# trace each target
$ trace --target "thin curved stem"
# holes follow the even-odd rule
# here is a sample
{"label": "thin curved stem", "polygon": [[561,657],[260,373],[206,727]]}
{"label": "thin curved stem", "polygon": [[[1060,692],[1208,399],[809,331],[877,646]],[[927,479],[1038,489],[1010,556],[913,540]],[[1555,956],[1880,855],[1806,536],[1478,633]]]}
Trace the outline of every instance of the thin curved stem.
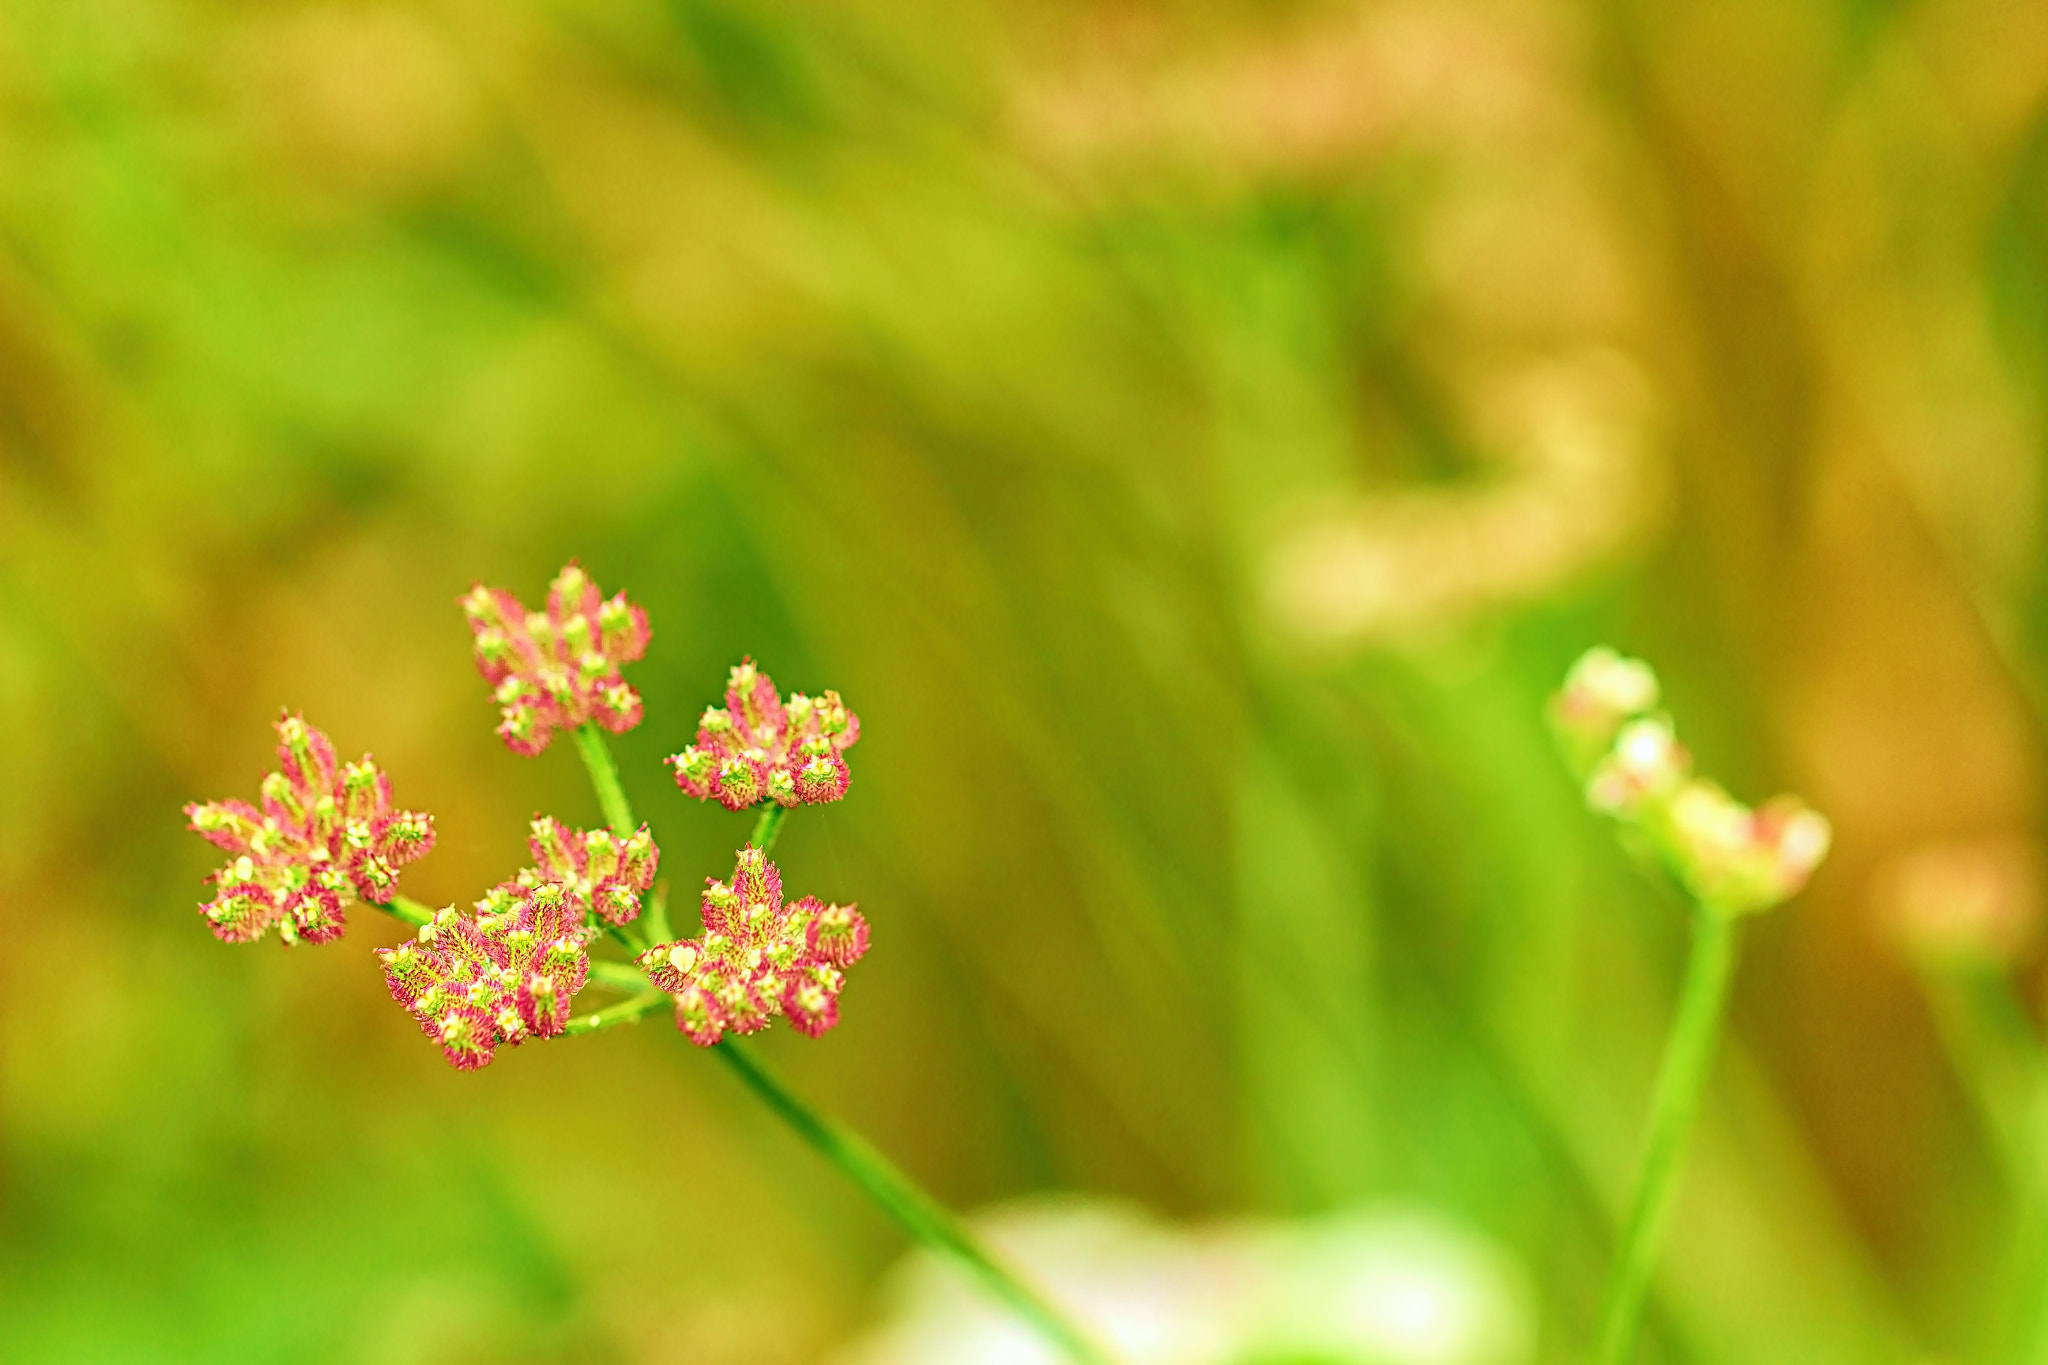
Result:
{"label": "thin curved stem", "polygon": [[374,907],[416,928],[431,922],[435,912],[423,903],[398,893],[388,904]]}
{"label": "thin curved stem", "polygon": [[[1078,1365],[1112,1365],[1111,1359],[1012,1272],[1003,1267],[949,1211],[853,1131],[808,1106],[734,1040],[728,1038],[711,1049],[788,1125],[920,1241],[955,1258],[997,1296]],[[588,1033],[638,1019],[668,999],[664,992],[646,990],[646,977],[626,964],[592,962],[590,979],[609,986],[642,992],[627,1000],[569,1021],[568,1033]],[[603,732],[587,723],[576,731],[577,744],[608,823],[623,838],[637,828]],[[760,811],[750,842],[765,855],[772,849],[788,811],[772,801]],[[664,896],[654,896],[646,904],[645,917],[655,943],[671,939]]]}
{"label": "thin curved stem", "polygon": [[604,732],[593,722],[586,722],[575,730],[575,742],[591,779],[602,813],[613,831],[622,838],[629,837],[637,827],[630,804],[624,792],[616,763],[611,754]]}
{"label": "thin curved stem", "polygon": [[788,812],[786,808],[772,801],[763,808],[757,820],[749,842],[765,856],[772,848],[778,836],[782,824]]}
{"label": "thin curved stem", "polygon": [[798,1099],[747,1047],[728,1037],[710,1049],[761,1099],[815,1150],[831,1162],[918,1240],[953,1257],[991,1292],[1078,1365],[1111,1365],[1110,1357],[1025,1282],[994,1257],[954,1215],[857,1134]]}
{"label": "thin curved stem", "polygon": [[639,969],[629,964],[595,960],[589,964],[589,981],[619,990],[638,992],[650,989],[650,983]]}
{"label": "thin curved stem", "polygon": [[1709,905],[1696,913],[1693,939],[1677,1012],[1655,1085],[1644,1157],[1606,1299],[1597,1358],[1600,1365],[1626,1365],[1635,1352],[1662,1232],[1676,1191],[1680,1161],[1704,1091],[1724,1015],[1736,954],[1736,917]]}

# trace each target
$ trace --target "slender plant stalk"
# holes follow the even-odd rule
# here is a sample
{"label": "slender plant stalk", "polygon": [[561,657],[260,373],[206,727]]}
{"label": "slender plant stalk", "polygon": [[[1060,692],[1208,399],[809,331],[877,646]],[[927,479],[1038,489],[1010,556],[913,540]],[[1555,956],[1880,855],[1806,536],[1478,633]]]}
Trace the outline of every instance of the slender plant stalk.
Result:
{"label": "slender plant stalk", "polygon": [[1737,917],[1712,906],[1700,906],[1695,915],[1694,935],[1676,1016],[1656,1080],[1644,1156],[1603,1310],[1597,1362],[1601,1365],[1628,1365],[1637,1346],[1661,1235],[1676,1192],[1680,1161],[1704,1091],[1722,1024],[1736,956]]}
{"label": "slender plant stalk", "polygon": [[[788,1125],[920,1241],[956,1258],[994,1294],[1079,1365],[1114,1365],[1100,1349],[1012,1273],[1004,1268],[950,1212],[854,1132],[808,1106],[733,1039],[727,1039],[711,1048]],[[643,990],[648,983],[638,970],[624,964],[593,961],[591,979],[616,988],[641,991],[631,998],[568,1022],[569,1033],[593,1032],[638,1019],[666,1001],[664,992]],[[577,742],[608,824],[624,838],[637,828],[603,732],[590,723],[576,731]],[[750,842],[765,855],[774,845],[787,811],[772,801],[761,809]],[[666,922],[665,896],[651,896],[644,913],[656,943],[673,938]]]}
{"label": "slender plant stalk", "polygon": [[634,1021],[662,1006],[668,1000],[664,992],[645,992],[588,1014],[574,1017],[569,1020],[564,1031],[568,1036],[603,1030],[617,1025]]}
{"label": "slender plant stalk", "polygon": [[415,927],[423,926],[432,920],[434,911],[423,903],[399,893],[388,904],[376,907],[409,925]]}
{"label": "slender plant stalk", "polygon": [[[629,838],[638,827],[603,730],[593,722],[586,722],[575,731],[576,745],[588,772],[603,815],[614,833],[622,839]],[[649,943],[664,943],[674,939],[668,922],[665,897],[650,897],[643,905]],[[620,936],[630,947],[641,948],[622,932]]]}
{"label": "slender plant stalk", "polygon": [[856,1134],[801,1101],[741,1043],[727,1038],[710,1049],[759,1097],[816,1151],[832,1163],[919,1241],[952,1255],[990,1291],[1078,1365],[1111,1365],[1108,1356],[1025,1283],[993,1257],[957,1219],[885,1157]]}
{"label": "slender plant stalk", "polygon": [[576,744],[590,777],[603,814],[614,832],[623,838],[631,835],[637,827],[616,766],[603,731],[593,722],[586,722],[575,730]]}
{"label": "slender plant stalk", "polygon": [[765,855],[771,850],[777,838],[787,810],[780,805],[771,802],[762,809],[751,836],[750,843]]}

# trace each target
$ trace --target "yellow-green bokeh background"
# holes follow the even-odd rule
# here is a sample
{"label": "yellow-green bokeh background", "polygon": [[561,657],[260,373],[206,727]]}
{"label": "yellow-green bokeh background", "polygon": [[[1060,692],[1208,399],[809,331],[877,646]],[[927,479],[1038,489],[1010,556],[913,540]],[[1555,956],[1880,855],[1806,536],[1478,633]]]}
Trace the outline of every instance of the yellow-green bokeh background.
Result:
{"label": "yellow-green bokeh background", "polygon": [[663,1024],[519,1051],[457,1076],[388,1001],[367,950],[399,931],[367,909],[336,948],[222,947],[193,915],[211,850],[182,830],[182,802],[252,791],[279,706],[303,709],[349,756],[371,749],[441,832],[406,888],[434,904],[470,898],[517,867],[533,811],[596,822],[570,747],[523,762],[499,747],[455,599],[477,577],[533,598],[568,557],[651,610],[646,723],[615,746],[678,887],[727,872],[746,820],[684,801],[660,768],[744,652],[791,689],[839,688],[864,722],[847,801],[791,820],[779,852],[791,888],[861,901],[876,935],[828,1039],[767,1038],[770,1058],[959,1206],[1054,1189],[1116,1194],[1186,1219],[1418,1199],[1485,1229],[1523,1259],[1540,1293],[1543,1361],[1569,1361],[1589,1327],[1683,946],[1683,910],[1583,812],[1543,733],[1542,700],[1580,649],[1608,638],[1655,661],[1700,763],[1747,798],[1795,788],[1835,818],[1838,847],[1806,896],[1757,925],[1672,1238],[1653,1352],[1664,1361],[1865,1365],[1982,1359],[2002,1310],[2011,1201],[1912,979],[1878,928],[1886,866],[1936,839],[2034,837],[2040,823],[2048,285],[2048,10],[2001,0],[1411,0],[1366,4],[905,4],[898,0],[425,0],[412,4],[7,0],[0,11],[0,1354],[17,1360],[809,1362],[866,1325],[900,1236]]}

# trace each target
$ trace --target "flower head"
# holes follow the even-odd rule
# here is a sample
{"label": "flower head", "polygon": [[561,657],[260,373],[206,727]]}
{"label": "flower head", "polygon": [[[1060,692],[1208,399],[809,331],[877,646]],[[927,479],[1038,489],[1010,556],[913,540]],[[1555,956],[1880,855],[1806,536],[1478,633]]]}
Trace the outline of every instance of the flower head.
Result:
{"label": "flower head", "polygon": [[1587,651],[1572,667],[1561,690],[1552,698],[1550,712],[1553,726],[1571,753],[1574,768],[1588,771],[1612,746],[1619,732],[1628,721],[1649,715],[1659,702],[1660,688],[1654,671],[1644,662],[1624,657],[1610,647],[1600,646]]}
{"label": "flower head", "polygon": [[701,718],[696,743],[670,759],[679,788],[698,799],[718,799],[728,810],[741,810],[769,798],[786,807],[835,801],[845,795],[851,775],[842,753],[859,739],[859,719],[832,690],[815,699],[800,693],[780,700],[772,680],[747,658],[730,672],[725,707],[708,709]]}
{"label": "flower head", "polygon": [[1675,874],[1697,900],[1732,914],[1767,909],[1798,893],[1825,855],[1833,839],[1829,821],[1794,796],[1779,796],[1754,811],[1711,781],[1695,778],[1676,790],[1660,813],[1661,843]]}
{"label": "flower head", "polygon": [[845,971],[866,952],[869,928],[855,906],[827,904],[810,897],[785,905],[778,869],[751,845],[740,852],[733,881],[708,883],[702,899],[703,932],[694,938],[655,946],[636,959],[651,982],[675,997],[677,1027],[700,1045],[711,1046],[727,1032],[750,1033],[766,1027],[778,1013],[811,1038],[835,1026]]}
{"label": "flower head", "polygon": [[1634,816],[1649,803],[1670,797],[1689,776],[1691,762],[1689,753],[1678,743],[1670,723],[1661,717],[1630,721],[1612,737],[1611,746],[1594,765],[1586,781],[1587,804],[1604,813],[1626,818]]}
{"label": "flower head", "polygon": [[1669,718],[1653,711],[1660,693],[1656,676],[1647,665],[1601,646],[1581,657],[1551,705],[1551,719],[1584,786],[1588,806],[1631,827],[1695,898],[1723,914],[1753,913],[1796,895],[1828,851],[1832,832],[1826,819],[1794,796],[1781,796],[1754,810],[1708,779],[1693,776],[1691,755],[1678,741]]}
{"label": "flower head", "polygon": [[651,635],[646,612],[619,593],[608,599],[573,561],[554,578],[544,612],[529,612],[511,592],[478,584],[460,601],[474,635],[474,651],[479,672],[494,685],[503,716],[497,733],[514,752],[529,757],[547,748],[556,729],[572,729],[592,719],[612,733],[622,733],[640,723],[643,708],[639,694],[622,680],[621,665],[641,659]]}
{"label": "flower head", "polygon": [[446,907],[420,929],[414,941],[377,951],[393,998],[409,1011],[457,1069],[474,1070],[490,1063],[497,1047],[558,1035],[567,1027],[571,999],[584,984],[588,971],[587,943],[595,931],[560,884],[545,882],[534,886],[494,889],[467,914]]}
{"label": "flower head", "polygon": [[641,897],[654,883],[660,855],[645,824],[623,840],[610,829],[574,831],[550,817],[538,816],[532,821],[529,847],[537,866],[522,871],[508,887],[514,890],[552,884],[558,885],[579,917],[591,913],[608,925],[619,926],[633,921],[641,912]]}
{"label": "flower head", "polygon": [[427,853],[434,841],[433,818],[421,812],[394,810],[389,779],[367,755],[358,763],[338,764],[329,737],[296,714],[287,712],[277,723],[281,770],[266,776],[260,786],[261,807],[233,799],[185,806],[190,828],[230,854],[231,861],[208,878],[218,894],[199,908],[215,935],[226,942],[253,942],[275,927],[283,943],[325,943],[341,936],[346,926],[345,907],[358,899],[384,905],[397,893],[397,868]]}

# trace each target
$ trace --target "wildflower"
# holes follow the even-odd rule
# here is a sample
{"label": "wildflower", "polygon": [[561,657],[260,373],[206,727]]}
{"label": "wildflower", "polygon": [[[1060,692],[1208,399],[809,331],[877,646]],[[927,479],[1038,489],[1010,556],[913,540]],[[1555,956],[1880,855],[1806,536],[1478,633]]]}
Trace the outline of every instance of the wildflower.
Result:
{"label": "wildflower", "polygon": [[750,844],[739,855],[731,883],[709,882],[702,898],[703,933],[691,939],[653,946],[636,960],[652,983],[674,996],[677,1027],[701,1046],[715,1045],[726,1032],[751,1033],[766,1027],[778,1013],[807,1036],[818,1037],[836,1025],[845,971],[867,951],[868,926],[856,907],[824,903],[810,896],[785,906],[778,869]]}
{"label": "wildflower", "polygon": [[190,828],[230,854],[232,861],[209,877],[218,894],[199,908],[215,935],[225,942],[253,942],[275,927],[284,944],[330,942],[346,930],[345,906],[357,900],[386,905],[397,892],[397,869],[425,854],[435,841],[433,819],[426,813],[394,810],[389,779],[367,755],[358,763],[338,764],[329,738],[297,714],[287,713],[277,722],[281,771],[268,774],[260,785],[261,807],[236,799],[185,806]]}
{"label": "wildflower", "polygon": [[608,925],[619,926],[633,921],[641,912],[641,897],[653,884],[660,855],[645,824],[624,840],[609,829],[575,832],[550,817],[536,816],[530,827],[529,847],[537,866],[522,871],[511,885],[514,890],[552,883],[558,885],[579,917],[591,913]]}
{"label": "wildflower", "polygon": [[1797,894],[1829,849],[1832,835],[1828,820],[1793,796],[1781,796],[1753,810],[1712,781],[1692,775],[1690,753],[1678,742],[1669,718],[1652,712],[1660,693],[1657,679],[1648,666],[1603,647],[1591,650],[1575,665],[1551,706],[1551,719],[1584,786],[1587,805],[1632,827],[1694,897],[1728,915],[1765,909]]}
{"label": "wildflower", "polygon": [[1731,914],[1766,909],[1796,895],[1827,852],[1833,835],[1828,820],[1794,796],[1780,796],[1754,811],[1711,781],[1695,778],[1672,794],[1663,816],[1667,832],[1663,842],[1674,872],[1695,898]]}
{"label": "wildflower", "polygon": [[545,882],[532,886],[495,889],[466,914],[447,906],[421,927],[414,941],[377,951],[391,993],[459,1070],[476,1070],[492,1061],[496,1048],[561,1034],[568,1023],[571,1000],[588,977],[588,941],[595,933],[572,898],[558,883]]}
{"label": "wildflower", "polygon": [[1607,814],[1628,817],[1639,811],[1648,802],[1670,796],[1686,778],[1690,769],[1690,755],[1677,741],[1668,720],[1654,718],[1629,722],[1615,737],[1609,751],[1596,763],[1586,783],[1586,799],[1593,808]]}
{"label": "wildflower", "polygon": [[1626,658],[1607,646],[1591,648],[1573,666],[1562,689],[1554,696],[1550,710],[1553,725],[1571,753],[1574,768],[1582,772],[1591,768],[1609,750],[1625,722],[1648,715],[1658,703],[1660,686],[1654,672],[1643,661]]}
{"label": "wildflower", "polygon": [[786,807],[835,801],[845,795],[851,775],[842,753],[859,739],[859,720],[832,690],[815,699],[799,693],[780,701],[772,680],[747,658],[730,672],[725,708],[709,708],[701,718],[696,743],[670,759],[679,788],[700,800],[717,799],[729,810],[741,810],[769,798]]}
{"label": "wildflower", "polygon": [[646,612],[619,593],[608,599],[573,561],[559,573],[550,587],[546,612],[529,612],[511,592],[478,584],[460,601],[474,636],[477,668],[494,687],[503,714],[497,733],[515,753],[530,757],[546,749],[556,729],[572,729],[592,720],[616,734],[637,726],[644,712],[639,694],[622,680],[621,666],[642,658],[651,635]]}

